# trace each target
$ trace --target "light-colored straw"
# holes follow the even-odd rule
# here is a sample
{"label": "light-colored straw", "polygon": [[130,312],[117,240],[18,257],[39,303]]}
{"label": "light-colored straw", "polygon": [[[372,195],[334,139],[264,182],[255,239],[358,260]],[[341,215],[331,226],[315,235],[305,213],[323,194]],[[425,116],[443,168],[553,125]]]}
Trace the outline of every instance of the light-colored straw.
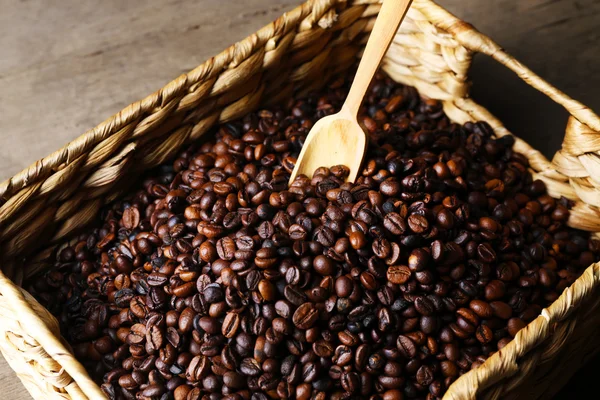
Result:
{"label": "light-colored straw", "polygon": [[[123,194],[140,173],[168,160],[189,143],[199,139],[217,124],[235,119],[262,105],[274,104],[294,93],[300,94],[320,88],[329,78],[355,64],[380,7],[376,0],[310,0],[141,101],[133,104],[61,149],[0,184],[0,349],[32,395],[40,399],[102,399],[102,394],[61,339],[55,318],[17,285],[50,265],[57,246],[94,220],[103,205]],[[514,148],[528,158],[533,176],[544,181],[553,197],[564,196],[576,202],[569,220],[570,226],[600,233],[600,119],[589,109],[561,93],[510,56],[491,40],[429,0],[415,0],[384,61],[384,69],[394,80],[416,87],[423,96],[440,100],[448,116],[455,122],[486,120],[500,137],[509,133],[499,120],[469,98],[468,68],[475,53],[486,54],[515,72],[522,79],[564,107],[570,114],[563,146],[552,162],[518,138]],[[446,399],[503,398],[549,396],[568,376],[563,368],[551,368],[556,365],[574,368],[596,351],[598,324],[598,285],[600,266],[595,263],[557,300],[511,342],[480,367],[459,378],[447,391]]]}

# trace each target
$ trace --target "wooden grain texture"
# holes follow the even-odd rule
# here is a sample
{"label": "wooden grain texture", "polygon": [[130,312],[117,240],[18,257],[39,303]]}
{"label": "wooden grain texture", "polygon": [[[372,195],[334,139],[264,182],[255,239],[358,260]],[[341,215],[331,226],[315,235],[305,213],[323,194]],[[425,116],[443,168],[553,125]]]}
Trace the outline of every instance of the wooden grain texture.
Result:
{"label": "wooden grain texture", "polygon": [[[160,88],[167,82],[259,28],[285,11],[299,4],[300,0],[0,0],[0,179],[5,179],[58,148],[129,104]],[[595,110],[600,112],[600,30],[600,0],[438,0],[442,5],[488,34],[524,63],[556,86]],[[503,120],[509,128],[550,157],[559,147],[566,122],[566,114],[488,58],[475,58],[473,96]],[[0,384],[5,398],[17,400],[30,398],[5,362],[0,358]],[[593,367],[578,374],[560,398],[583,398],[584,379],[591,382]],[[600,360],[592,360],[592,366],[600,368]]]}

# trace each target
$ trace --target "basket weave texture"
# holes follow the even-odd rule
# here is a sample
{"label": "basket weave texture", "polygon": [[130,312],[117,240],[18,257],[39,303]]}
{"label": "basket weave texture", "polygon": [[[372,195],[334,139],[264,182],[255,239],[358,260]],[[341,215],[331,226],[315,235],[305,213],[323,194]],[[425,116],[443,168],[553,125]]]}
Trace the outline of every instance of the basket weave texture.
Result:
{"label": "basket weave texture", "polygon": [[[380,8],[377,0],[310,0],[139,102],[133,104],[54,153],[0,184],[0,350],[33,396],[40,399],[100,399],[104,396],[60,336],[57,320],[19,285],[48,265],[57,247],[97,216],[101,206],[119,197],[141,172],[167,161],[188,143],[199,139],[218,123],[228,122],[260,106],[275,103],[295,93],[302,94],[321,87],[329,78],[355,64]],[[599,234],[600,219],[600,119],[594,112],[560,92],[502,50],[496,43],[430,0],[415,0],[384,61],[384,70],[396,81],[416,87],[422,95],[442,101],[446,114],[455,122],[486,120],[500,137],[509,133],[499,120],[468,97],[469,85],[467,74],[473,54],[480,53],[493,57],[528,83],[563,106],[570,114],[563,146],[551,162],[519,138],[514,147],[528,158],[534,178],[543,180],[554,197],[564,196],[576,202],[568,225]],[[600,334],[598,283],[600,279],[600,264],[594,264],[553,304],[480,367],[462,376],[449,389],[444,399],[546,398],[559,388],[581,362],[595,352]]]}

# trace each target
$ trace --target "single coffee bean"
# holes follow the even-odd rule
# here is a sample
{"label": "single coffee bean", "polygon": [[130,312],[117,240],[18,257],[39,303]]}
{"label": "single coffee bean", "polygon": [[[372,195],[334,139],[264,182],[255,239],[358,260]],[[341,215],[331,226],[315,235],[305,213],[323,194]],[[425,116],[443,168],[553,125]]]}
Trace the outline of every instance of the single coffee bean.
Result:
{"label": "single coffee bean", "polygon": [[496,254],[492,247],[490,243],[486,243],[478,245],[477,249],[477,253],[479,257],[483,262],[490,263],[494,262],[496,259]]}
{"label": "single coffee bean", "polygon": [[494,301],[490,303],[491,307],[495,316],[504,320],[509,320],[512,315],[513,311],[511,307],[506,303],[499,301]]}
{"label": "single coffee bean", "polygon": [[429,262],[430,255],[426,250],[422,249],[414,249],[411,253],[408,259],[408,266],[411,271],[421,271],[426,268]]}
{"label": "single coffee bean", "polygon": [[493,333],[491,329],[486,325],[481,325],[477,328],[476,333],[476,337],[478,341],[484,344],[490,343],[493,339]]}
{"label": "single coffee bean", "polygon": [[353,284],[352,279],[346,276],[341,276],[336,279],[335,284],[335,288],[336,294],[340,297],[349,297],[352,292],[354,287]]}
{"label": "single coffee bean", "polygon": [[485,289],[485,298],[490,301],[498,300],[504,297],[506,290],[504,282],[498,280],[494,280],[489,282]]}
{"label": "single coffee bean", "polygon": [[222,327],[222,334],[227,338],[232,338],[236,333],[239,327],[240,323],[240,318],[238,313],[230,312],[226,316],[223,322]]}
{"label": "single coffee bean", "polygon": [[403,357],[407,359],[411,359],[415,357],[417,353],[417,349],[413,341],[408,337],[403,335],[399,335],[397,341],[397,347]]}
{"label": "single coffee bean", "polygon": [[428,385],[432,383],[434,379],[434,373],[430,366],[424,365],[422,366],[421,366],[417,372],[416,376],[416,380],[419,385],[427,386]]}
{"label": "single coffee bean", "polygon": [[294,325],[301,329],[308,329],[317,321],[318,317],[318,312],[313,303],[308,302],[302,304],[294,313],[292,318]]}
{"label": "single coffee bean", "polygon": [[411,275],[411,271],[408,266],[401,265],[396,266],[390,266],[387,271],[386,275],[389,282],[400,285],[406,283],[410,279]]}
{"label": "single coffee bean", "polygon": [[408,227],[405,219],[400,216],[400,214],[392,212],[385,216],[383,221],[384,227],[394,235],[399,235],[404,234]]}
{"label": "single coffee bean", "polygon": [[413,214],[409,216],[407,221],[410,228],[414,233],[419,234],[423,233],[429,229],[429,224],[427,220],[424,216],[416,214]]}
{"label": "single coffee bean", "polygon": [[470,309],[476,314],[480,317],[486,319],[491,318],[494,314],[493,310],[489,303],[486,302],[481,300],[472,300],[469,305]]}
{"label": "single coffee bean", "polygon": [[349,393],[353,393],[357,391],[359,387],[360,383],[360,378],[356,372],[346,372],[341,375],[340,380],[342,387],[345,391]]}
{"label": "single coffee bean", "polygon": [[433,303],[428,297],[422,296],[423,297],[418,297],[415,299],[414,306],[415,308],[421,315],[428,316],[432,315],[435,311],[435,307]]}
{"label": "single coffee bean", "polygon": [[321,275],[333,275],[335,270],[335,266],[334,262],[324,255],[320,255],[314,258],[313,267],[315,271]]}

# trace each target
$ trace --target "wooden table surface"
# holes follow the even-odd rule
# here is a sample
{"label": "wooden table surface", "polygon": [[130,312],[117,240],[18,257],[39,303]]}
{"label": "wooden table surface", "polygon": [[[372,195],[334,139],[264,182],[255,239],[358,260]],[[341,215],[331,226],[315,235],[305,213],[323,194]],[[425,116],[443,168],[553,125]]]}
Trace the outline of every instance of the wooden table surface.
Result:
{"label": "wooden table surface", "polygon": [[[7,178],[76,137],[132,102],[144,97],[183,72],[187,71],[297,5],[301,0],[58,0],[0,0],[0,180]],[[600,0],[438,0],[442,5],[488,34],[526,65],[567,93],[600,112],[600,30]],[[473,70],[473,96],[503,120],[508,128],[550,157],[560,146],[567,114],[487,58],[476,58]],[[15,400],[30,398],[4,360],[0,358],[0,384],[5,399]],[[586,368],[572,379],[560,398],[577,398],[583,396],[583,387],[595,378],[590,373],[597,368]],[[594,367],[600,367],[600,359],[592,361]]]}

